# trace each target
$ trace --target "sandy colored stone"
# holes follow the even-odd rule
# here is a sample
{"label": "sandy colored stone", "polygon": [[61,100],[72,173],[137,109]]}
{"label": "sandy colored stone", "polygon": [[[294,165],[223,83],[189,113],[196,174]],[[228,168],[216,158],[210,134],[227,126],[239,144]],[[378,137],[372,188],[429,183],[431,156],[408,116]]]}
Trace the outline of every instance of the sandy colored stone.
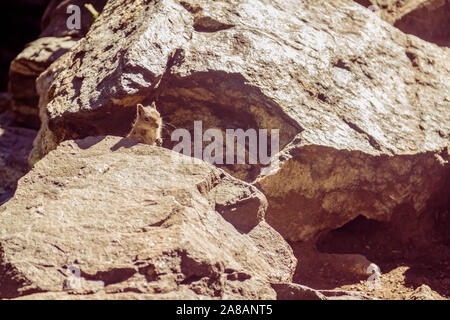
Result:
{"label": "sandy colored stone", "polygon": [[[190,299],[195,296],[218,299],[273,299],[277,296],[269,283],[291,282],[296,262],[291,249],[279,234],[265,223],[264,214],[267,204],[265,197],[254,187],[232,177],[223,171],[199,160],[195,161],[166,149],[136,143],[124,138],[108,136],[65,142],[36,164],[32,171],[20,180],[14,197],[0,208],[0,248],[2,255],[0,262],[0,298],[13,298],[36,293],[46,293],[42,297],[66,299],[128,298],[165,298]],[[78,287],[70,287],[68,269],[74,266],[80,270]],[[237,220],[220,214],[226,211],[239,215],[245,223],[232,224]],[[248,207],[248,201],[256,204]]]}

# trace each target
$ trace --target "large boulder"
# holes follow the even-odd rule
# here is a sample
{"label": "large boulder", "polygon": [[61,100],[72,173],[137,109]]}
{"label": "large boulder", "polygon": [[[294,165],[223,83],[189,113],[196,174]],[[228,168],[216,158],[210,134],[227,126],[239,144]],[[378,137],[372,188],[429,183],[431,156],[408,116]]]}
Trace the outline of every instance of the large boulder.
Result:
{"label": "large boulder", "polygon": [[42,125],[29,160],[32,164],[65,140],[108,134],[123,136],[130,130],[137,104],[155,101],[166,125],[164,132],[164,147],[172,148],[171,134],[175,128],[185,128],[193,135],[194,121],[202,121],[203,129],[217,128],[223,132],[228,128],[279,129],[280,165],[271,169],[255,165],[229,165],[224,167],[230,173],[259,187],[270,201],[266,220],[291,241],[314,241],[321,233],[338,228],[360,215],[380,221],[397,221],[408,226],[401,235],[408,237],[410,232],[421,241],[435,225],[432,211],[448,209],[448,196],[445,192],[449,179],[448,150],[450,138],[450,52],[399,31],[353,1],[225,1],[163,1],[147,3],[119,0],[110,0],[84,39],[39,77],[38,84]]}
{"label": "large boulder", "polygon": [[39,129],[40,124],[38,109],[39,96],[36,91],[35,81],[37,77],[51,65],[57,59],[69,50],[76,42],[73,37],[48,37],[40,38],[27,45],[23,51],[12,61],[9,73],[9,91],[13,99],[12,108],[16,123],[27,127]]}
{"label": "large boulder", "polygon": [[[9,74],[9,91],[12,96],[12,108],[16,122],[23,126],[39,129],[40,125],[38,106],[39,97],[36,91],[35,82],[37,77],[51,65],[55,61],[72,47],[81,38],[86,34],[90,26],[94,20],[91,14],[83,7],[85,3],[92,3],[99,11],[104,5],[107,0],[66,0],[62,1],[58,0],[52,0],[48,6],[42,18],[41,27],[42,31],[38,39],[26,45],[24,49],[11,63]],[[67,22],[70,16],[74,11],[68,11],[68,6],[77,6],[80,10],[80,22],[79,29],[68,29]]]}
{"label": "large boulder", "polygon": [[0,298],[12,298],[34,294],[42,298],[106,299],[129,298],[148,299],[153,298],[192,299],[196,298],[245,299],[276,299],[276,294],[270,284],[291,282],[296,263],[292,250],[279,234],[263,220],[267,204],[265,197],[255,188],[202,161],[186,157],[166,149],[140,144],[124,138],[108,136],[65,142],[35,165],[32,171],[20,180],[14,197],[0,208]]}

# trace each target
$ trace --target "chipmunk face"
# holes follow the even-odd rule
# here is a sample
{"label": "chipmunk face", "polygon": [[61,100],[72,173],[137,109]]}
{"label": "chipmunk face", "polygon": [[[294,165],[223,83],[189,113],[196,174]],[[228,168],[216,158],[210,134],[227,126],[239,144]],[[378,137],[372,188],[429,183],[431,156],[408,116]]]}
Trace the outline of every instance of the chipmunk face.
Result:
{"label": "chipmunk face", "polygon": [[159,113],[154,106],[150,107],[145,107],[140,104],[138,106],[138,121],[142,123],[144,125],[152,127],[157,128],[161,126],[161,118]]}

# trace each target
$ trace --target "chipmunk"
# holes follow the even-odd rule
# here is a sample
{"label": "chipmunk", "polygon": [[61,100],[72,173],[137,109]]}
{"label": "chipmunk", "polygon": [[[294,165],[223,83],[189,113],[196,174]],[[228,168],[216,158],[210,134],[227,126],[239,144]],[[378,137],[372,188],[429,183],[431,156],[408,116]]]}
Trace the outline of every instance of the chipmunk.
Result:
{"label": "chipmunk", "polygon": [[137,114],[136,119],[129,134],[126,137],[140,142],[145,144],[161,146],[162,144],[162,140],[161,136],[162,130],[162,120],[160,114],[156,109],[155,101],[151,106],[145,106],[145,107],[141,104],[137,104]]}

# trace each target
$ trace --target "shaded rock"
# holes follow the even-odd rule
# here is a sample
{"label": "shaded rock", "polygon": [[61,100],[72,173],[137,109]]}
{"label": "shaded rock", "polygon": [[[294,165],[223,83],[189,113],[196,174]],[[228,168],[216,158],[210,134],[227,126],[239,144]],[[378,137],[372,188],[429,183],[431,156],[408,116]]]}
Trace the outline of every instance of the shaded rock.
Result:
{"label": "shaded rock", "polygon": [[441,46],[450,46],[450,0],[358,0],[355,1],[366,7],[369,7],[376,14],[405,33],[412,34],[427,41],[436,43]]}
{"label": "shaded rock", "polygon": [[[276,295],[270,284],[291,281],[296,262],[291,249],[278,233],[264,222],[264,213],[267,203],[263,195],[252,186],[239,181],[222,171],[199,160],[194,160],[165,149],[136,143],[131,140],[108,136],[65,142],[37,163],[31,172],[20,180],[14,197],[0,208],[0,298],[11,298],[33,294],[30,298],[84,299],[140,298],[167,298],[190,299],[195,297],[229,299],[233,298],[256,299],[274,299]],[[246,223],[237,225],[241,231],[233,226],[234,220],[221,217],[218,203],[222,211],[229,212],[227,206],[233,207]],[[259,205],[248,206],[243,198]],[[247,215],[258,218],[246,219]]]}
{"label": "shaded rock", "polygon": [[355,291],[333,290],[317,290],[298,284],[290,283],[288,284],[273,284],[272,286],[277,293],[277,300],[374,300],[361,292]]}
{"label": "shaded rock", "polygon": [[280,170],[274,175],[261,178],[257,184],[268,198],[270,205],[266,218],[268,222],[287,238],[294,241],[315,240],[321,233],[338,228],[360,216],[375,220],[394,223],[399,239],[414,239],[419,242],[430,241],[429,234],[437,225],[434,216],[435,208],[448,207],[448,198],[446,192],[449,181],[449,150],[445,148],[440,152],[428,152],[415,155],[371,155],[357,151],[340,150],[323,146],[306,145],[295,142],[283,152]]}
{"label": "shaded rock", "polygon": [[442,46],[450,47],[450,0],[428,0],[415,7],[395,22],[395,26],[404,32],[415,35],[427,41],[433,42]]}
{"label": "shaded rock", "polygon": [[318,290],[320,293],[327,297],[327,300],[376,300],[358,291],[334,290]]}
{"label": "shaded rock", "polygon": [[326,300],[326,297],[318,291],[302,285],[290,283],[288,284],[273,284],[272,286],[277,294],[277,300]]}
{"label": "shaded rock", "polygon": [[37,107],[39,99],[35,85],[36,78],[52,63],[71,48],[77,42],[70,37],[45,37],[28,44],[26,48],[15,58],[11,64],[9,77],[9,91],[13,98],[12,110],[14,111],[15,121],[22,125],[33,128],[39,128],[40,124]]}
{"label": "shaded rock", "polygon": [[0,204],[2,204],[10,198],[13,194],[18,180],[30,170],[27,162],[27,158],[32,146],[32,142],[36,135],[37,131],[29,129],[21,128],[12,126],[12,116],[9,112],[7,113],[0,114]]}
{"label": "shaded rock", "polygon": [[367,258],[362,255],[356,254],[334,254],[319,252],[313,245],[306,243],[290,243],[298,260],[297,266],[294,276],[294,282],[300,284],[313,288],[326,290],[333,289],[347,283],[352,283],[367,279],[372,273],[368,269],[371,263]]}
{"label": "shaded rock", "polygon": [[[9,90],[13,99],[12,109],[13,109],[16,122],[24,126],[38,129],[40,125],[38,106],[39,97],[36,91],[35,82],[37,77],[55,61],[72,47],[81,38],[86,34],[93,21],[93,17],[84,7],[84,3],[91,3],[101,11],[106,0],[87,1],[77,0],[76,1],[68,0],[63,1],[57,0],[53,0],[47,8],[42,19],[40,38],[28,44],[22,52],[12,61],[9,73]],[[75,5],[79,7],[81,11],[80,18],[80,29],[68,30],[67,23],[68,18],[67,7],[70,5]]]}
{"label": "shaded rock", "polygon": [[[41,32],[40,37],[64,37],[69,36],[76,39],[79,39],[85,36],[94,21],[92,14],[83,6],[88,3],[92,4],[100,14],[107,0],[52,0],[47,7],[41,20]],[[69,10],[70,14],[68,12],[68,6],[79,6],[80,10],[80,28],[71,30],[67,26],[67,21],[68,19],[74,11]]]}

